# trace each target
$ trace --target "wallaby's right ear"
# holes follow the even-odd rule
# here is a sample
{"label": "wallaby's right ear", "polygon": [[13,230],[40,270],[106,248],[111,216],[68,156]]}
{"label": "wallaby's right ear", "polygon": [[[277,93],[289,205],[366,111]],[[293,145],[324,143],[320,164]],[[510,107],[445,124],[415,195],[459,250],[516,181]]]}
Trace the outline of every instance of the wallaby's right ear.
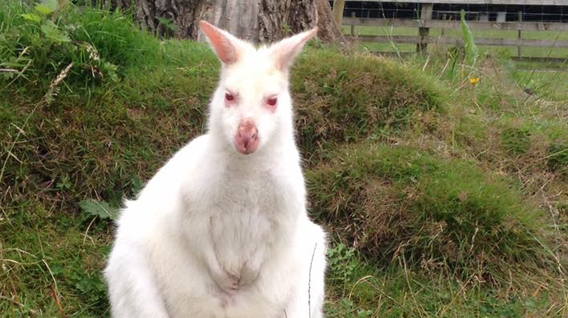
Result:
{"label": "wallaby's right ear", "polygon": [[235,63],[243,52],[244,43],[240,40],[227,32],[216,27],[202,19],[200,22],[200,27],[208,38],[218,57],[223,63],[228,65]]}

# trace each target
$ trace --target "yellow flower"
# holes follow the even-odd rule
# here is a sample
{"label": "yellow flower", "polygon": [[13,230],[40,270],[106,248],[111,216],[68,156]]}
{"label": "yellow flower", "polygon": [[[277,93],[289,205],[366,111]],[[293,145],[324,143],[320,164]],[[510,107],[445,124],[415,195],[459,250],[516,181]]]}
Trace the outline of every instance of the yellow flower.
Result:
{"label": "yellow flower", "polygon": [[480,78],[478,77],[474,77],[476,78],[470,78],[470,83],[475,86],[476,85],[480,82]]}

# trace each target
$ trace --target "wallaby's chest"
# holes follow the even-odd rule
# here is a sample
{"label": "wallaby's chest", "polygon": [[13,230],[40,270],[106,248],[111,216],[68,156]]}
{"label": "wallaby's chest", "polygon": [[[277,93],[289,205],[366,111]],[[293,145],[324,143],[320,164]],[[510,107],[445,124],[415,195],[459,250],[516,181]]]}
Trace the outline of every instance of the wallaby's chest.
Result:
{"label": "wallaby's chest", "polygon": [[224,241],[228,244],[234,243],[253,244],[255,240],[263,238],[270,230],[276,220],[275,213],[278,208],[277,200],[274,192],[269,185],[249,182],[235,182],[227,181],[217,189],[217,194],[211,204],[210,214],[211,226],[216,241]]}
{"label": "wallaby's chest", "polygon": [[262,175],[248,180],[236,177],[226,177],[218,182],[211,201],[209,210],[210,231],[218,259],[227,267],[240,267],[250,259],[256,257],[262,257],[269,247],[277,237],[279,231],[280,219],[283,215],[282,199],[275,181],[270,175]]}

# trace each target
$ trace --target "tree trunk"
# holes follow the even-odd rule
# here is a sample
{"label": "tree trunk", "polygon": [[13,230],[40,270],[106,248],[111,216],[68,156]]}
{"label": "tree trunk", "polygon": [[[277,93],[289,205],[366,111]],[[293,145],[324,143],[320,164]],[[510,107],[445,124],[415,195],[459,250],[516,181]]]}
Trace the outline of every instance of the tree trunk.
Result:
{"label": "tree trunk", "polygon": [[107,6],[112,10],[118,10],[125,11],[129,10],[132,6],[135,0],[107,0],[103,3]]}
{"label": "tree trunk", "polygon": [[346,45],[347,40],[343,34],[341,29],[341,25],[339,25],[335,22],[331,8],[328,0],[317,0],[318,25],[319,29],[318,36],[321,39],[327,42],[340,42]]}
{"label": "tree trunk", "polygon": [[[317,25],[319,29],[318,37],[325,41],[346,41],[332,17],[331,8],[327,0],[180,0],[136,0],[136,16],[143,26],[161,36],[172,36],[202,40],[203,35],[198,32],[198,22],[203,19],[230,32],[240,38],[259,43],[276,41],[285,37],[308,29]],[[115,6],[125,8],[120,4],[131,0],[106,0]]]}
{"label": "tree trunk", "polygon": [[334,1],[333,12],[333,16],[335,21],[337,25],[342,25],[344,9],[346,0],[336,0]]}

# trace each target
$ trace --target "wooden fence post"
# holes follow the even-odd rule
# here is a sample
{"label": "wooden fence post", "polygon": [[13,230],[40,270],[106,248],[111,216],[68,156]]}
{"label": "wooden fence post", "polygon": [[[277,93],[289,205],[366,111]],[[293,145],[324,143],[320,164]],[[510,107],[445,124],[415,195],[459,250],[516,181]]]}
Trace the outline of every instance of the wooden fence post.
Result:
{"label": "wooden fence post", "polygon": [[[445,28],[442,28],[441,31],[441,37],[444,37],[445,35]],[[447,20],[447,14],[445,13],[444,12],[442,20],[445,21]]]}
{"label": "wooden fence post", "polygon": [[[351,24],[351,31],[350,29],[351,33],[351,36],[354,37],[355,35],[355,25],[353,24]],[[352,19],[356,18],[356,16],[355,12],[351,12],[351,18],[354,18]]]}
{"label": "wooden fence post", "polygon": [[[520,24],[522,22],[523,18],[523,13],[522,11],[518,11],[518,23]],[[518,53],[518,57],[521,57],[522,55],[522,47],[520,46],[517,47]],[[519,27],[518,34],[518,39],[520,40],[522,37],[522,32]]]}
{"label": "wooden fence post", "polygon": [[[419,27],[419,33],[420,41],[417,45],[417,52],[422,53],[420,52],[425,52],[427,48],[427,43],[425,38],[429,35],[429,28],[425,27]],[[423,25],[425,25],[425,21],[432,20],[433,4],[431,3],[426,3],[422,5],[420,17],[422,24]]]}

